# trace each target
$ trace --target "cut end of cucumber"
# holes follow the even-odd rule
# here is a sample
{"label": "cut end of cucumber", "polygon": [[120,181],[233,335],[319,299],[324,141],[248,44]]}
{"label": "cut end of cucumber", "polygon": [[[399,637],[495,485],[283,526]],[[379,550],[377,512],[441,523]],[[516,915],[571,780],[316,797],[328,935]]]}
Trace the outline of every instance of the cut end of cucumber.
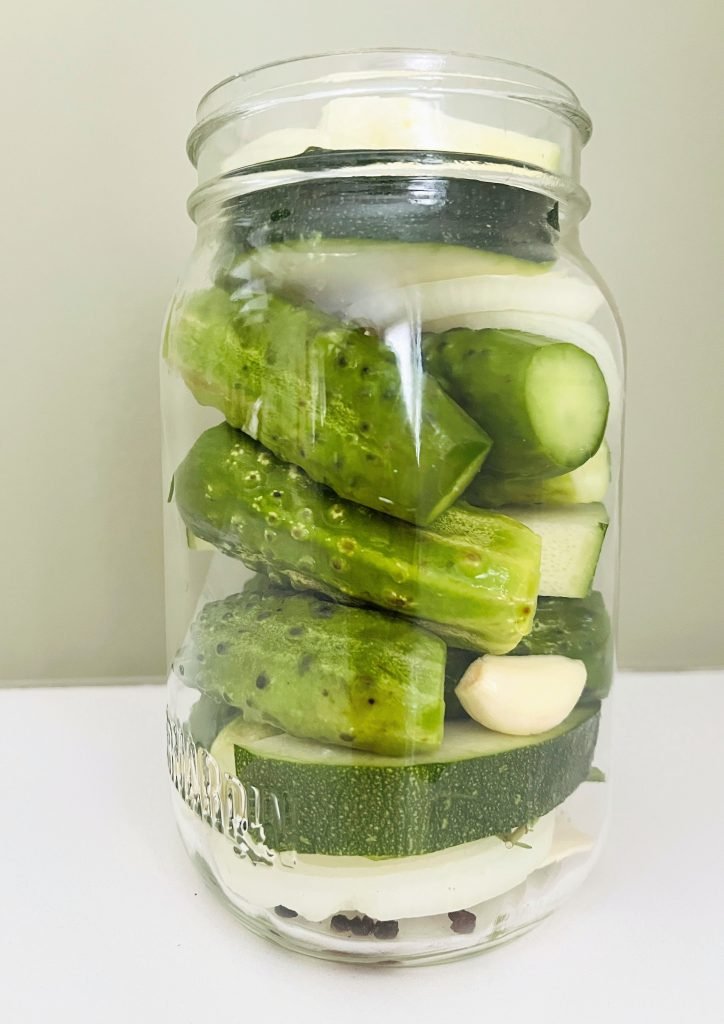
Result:
{"label": "cut end of cucumber", "polygon": [[604,506],[599,503],[552,508],[516,506],[504,507],[501,511],[523,523],[541,537],[542,545],[540,595],[570,598],[585,598],[590,592],[608,524],[608,515]]}
{"label": "cut end of cucumber", "polygon": [[[528,413],[540,446],[563,471],[575,470],[589,460],[600,447],[608,416],[608,395],[605,380],[594,358],[576,346],[566,343],[543,344],[532,359],[526,382],[526,393]],[[556,401],[551,401],[551,395],[556,395]]]}

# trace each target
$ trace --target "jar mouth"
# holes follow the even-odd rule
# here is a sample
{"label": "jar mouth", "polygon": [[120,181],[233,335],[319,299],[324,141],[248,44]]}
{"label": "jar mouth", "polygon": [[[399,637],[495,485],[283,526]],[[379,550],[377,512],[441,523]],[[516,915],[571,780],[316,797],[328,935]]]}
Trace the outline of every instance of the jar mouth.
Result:
{"label": "jar mouth", "polygon": [[574,91],[552,74],[524,64],[501,58],[430,49],[389,48],[342,51],[301,56],[265,64],[230,76],[213,86],[202,98],[197,109],[197,120],[188,140],[187,149],[190,160],[196,167],[199,150],[205,139],[221,124],[231,118],[254,113],[291,100],[298,91],[312,89],[319,98],[355,91],[369,91],[371,81],[375,83],[375,90],[385,94],[409,92],[412,87],[445,93],[460,93],[490,97],[538,106],[568,122],[577,132],[583,146],[590,137],[593,125]]}

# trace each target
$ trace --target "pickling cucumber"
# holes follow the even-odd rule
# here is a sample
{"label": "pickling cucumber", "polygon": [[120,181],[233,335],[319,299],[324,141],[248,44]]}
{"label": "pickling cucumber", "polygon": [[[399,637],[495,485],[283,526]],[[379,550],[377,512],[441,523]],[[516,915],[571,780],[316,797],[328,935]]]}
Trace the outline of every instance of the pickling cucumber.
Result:
{"label": "pickling cucumber", "polygon": [[[539,597],[531,631],[508,656],[545,655],[558,655],[583,661],[587,674],[584,694],[600,699],[606,697],[610,691],[613,673],[613,641],[610,618],[601,593],[595,590],[583,599],[570,599],[555,597]],[[478,655],[468,650],[450,647],[447,654],[445,674],[445,690],[446,718],[465,718],[466,714],[455,693],[455,688],[469,666]]]}
{"label": "pickling cucumber", "polygon": [[[311,238],[358,238],[381,241],[456,245],[511,255],[527,261],[548,262],[555,259],[558,234],[558,202],[546,195],[507,184],[435,173],[435,163],[449,162],[449,155],[425,152],[398,154],[403,160],[426,164],[423,174],[383,174],[321,177],[281,184],[235,196],[224,203],[228,239],[238,252]],[[393,153],[328,154],[311,152],[295,159],[295,166],[305,171],[320,170],[333,162],[360,165],[394,160]]]}
{"label": "pickling cucumber", "polygon": [[623,387],[622,383],[623,369],[613,348],[604,335],[589,323],[561,315],[528,310],[509,309],[505,310],[489,310],[466,314],[457,313],[446,317],[431,321],[426,326],[431,333],[440,334],[455,328],[465,328],[478,331],[493,329],[499,329],[523,332],[572,344],[591,355],[597,362],[606,382],[612,412],[617,414],[621,411]]}
{"label": "pickling cucumber", "polygon": [[568,598],[584,598],[590,593],[609,521],[605,507],[599,503],[553,507],[539,506],[503,506],[498,511],[512,517],[525,524],[541,538],[542,544],[539,596]]}
{"label": "pickling cucumber", "polygon": [[510,654],[515,656],[531,654],[540,655],[556,654],[583,661],[587,671],[585,693],[597,698],[606,697],[610,690],[613,672],[613,641],[610,618],[601,593],[595,590],[583,599],[569,599],[558,597],[543,597],[539,598],[532,630]]}
{"label": "pickling cucumber", "polygon": [[465,493],[465,500],[476,506],[487,508],[494,508],[510,504],[540,504],[553,505],[584,504],[602,501],[607,492],[611,477],[610,452],[605,440],[596,454],[581,466],[569,473],[554,477],[536,480],[494,477],[481,472],[473,481]]}
{"label": "pickling cucumber", "polygon": [[227,725],[210,751],[224,771],[235,774],[249,792],[254,787],[259,792],[259,819],[264,827],[267,844],[274,849],[345,856],[396,857],[424,854],[510,831],[545,814],[564,801],[588,776],[597,737],[599,705],[577,707],[561,726],[535,737],[513,737],[494,733],[473,722],[447,722],[443,744],[435,751],[401,761],[373,754],[350,751],[292,737],[267,726],[251,724],[240,718]]}
{"label": "pickling cucumber", "polygon": [[443,680],[446,651],[444,641],[406,620],[378,611],[335,604],[308,593],[294,594],[267,583],[206,605],[192,624],[187,639],[174,660],[174,670],[189,685],[242,710],[246,722],[266,722],[294,735],[396,757],[436,748],[443,738]]}
{"label": "pickling cucumber", "polygon": [[529,479],[552,477],[574,470],[591,458],[602,444],[609,408],[606,382],[594,358],[574,345],[518,331],[456,329],[440,335],[427,335],[425,343],[425,366],[492,437],[494,443],[485,468],[491,475]]}
{"label": "pickling cucumber", "polygon": [[374,604],[423,622],[455,645],[502,654],[513,648],[531,628],[539,582],[540,540],[519,522],[497,513],[459,506],[440,515],[429,529],[419,529],[339,498],[313,481],[299,468],[281,462],[252,439],[223,423],[200,436],[175,474],[175,497],[181,516],[192,533],[255,570],[270,573],[300,589],[313,589],[344,599]]}
{"label": "pickling cucumber", "polygon": [[[378,338],[346,326],[315,309],[296,306],[279,297],[253,292],[235,302],[222,290],[214,289],[189,296],[173,320],[168,339],[167,361],[179,371],[199,403],[220,409],[229,423],[256,438],[279,457],[301,466],[313,479],[332,488],[338,495],[408,521],[426,524],[447,508],[472,480],[490,449],[490,438],[420,367],[419,352],[397,353]],[[413,386],[416,400],[410,403],[409,386]]]}

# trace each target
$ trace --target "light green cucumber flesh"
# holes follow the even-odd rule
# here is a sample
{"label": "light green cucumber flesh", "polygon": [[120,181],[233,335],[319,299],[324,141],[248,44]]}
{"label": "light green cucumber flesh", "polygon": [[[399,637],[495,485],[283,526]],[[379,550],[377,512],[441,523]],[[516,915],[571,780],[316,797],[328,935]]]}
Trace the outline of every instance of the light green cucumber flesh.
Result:
{"label": "light green cucumber flesh", "polygon": [[480,472],[464,494],[465,500],[478,507],[495,508],[510,504],[542,504],[551,505],[584,504],[602,501],[607,493],[611,477],[610,450],[605,440],[596,454],[576,470],[556,477],[534,480],[496,477]]}
{"label": "light green cucumber flesh", "polygon": [[266,722],[294,735],[396,757],[436,748],[442,740],[444,708],[443,683],[446,651],[444,641],[407,621],[384,612],[335,604],[311,594],[290,592],[263,581],[223,600],[206,604],[190,628],[189,635],[174,661],[174,670],[185,683],[242,710],[247,722]]}
{"label": "light green cucumber flesh", "polygon": [[519,331],[457,329],[438,335],[428,335],[425,342],[426,368],[437,378],[455,400],[483,427],[493,440],[493,448],[485,462],[485,472],[494,476],[533,479],[553,477],[572,471],[590,459],[601,446],[607,421],[609,402],[605,379],[595,359],[578,346]]}
{"label": "light green cucumber flesh", "polygon": [[571,598],[584,598],[590,593],[609,521],[605,507],[599,503],[553,507],[533,506],[503,506],[499,511],[525,524],[541,538],[542,545],[539,595],[544,596]]}
{"label": "light green cucumber flesh", "polygon": [[[573,599],[553,597],[539,597],[532,630],[508,656],[557,655],[583,661],[587,672],[585,696],[600,699],[606,697],[610,690],[613,673],[613,641],[610,618],[601,593],[595,590],[587,598]],[[449,647],[446,661],[445,680],[446,718],[463,718],[468,717],[455,693],[455,688],[466,670],[477,656],[474,652]]]}
{"label": "light green cucumber flesh", "polygon": [[255,441],[223,423],[202,434],[175,474],[175,500],[188,529],[229,556],[240,558],[251,569],[272,574],[299,589],[317,590],[342,600],[371,604],[415,619],[458,646],[502,654],[512,649],[531,628],[539,584],[540,540],[518,521],[500,514],[458,505],[439,516],[430,528],[420,529],[336,497],[330,490],[316,484],[297,467],[282,463]]}
{"label": "light green cucumber flesh", "polygon": [[[229,423],[256,438],[279,457],[303,468],[314,480],[332,488],[338,495],[404,520],[423,524],[432,520],[461,494],[480,468],[490,448],[490,440],[481,427],[457,405],[421,367],[419,358],[410,347],[407,357],[399,356],[378,337],[344,324],[314,308],[295,305],[278,296],[248,289],[232,298],[217,288],[189,296],[172,319],[167,361],[178,370],[199,403],[220,409]],[[407,375],[413,380],[417,403],[412,411],[402,382]]]}
{"label": "light green cucumber flesh", "polygon": [[535,737],[512,737],[491,732],[473,722],[449,722],[440,749],[402,762],[372,754],[360,753],[298,739],[264,726],[251,725],[240,718],[224,728],[211,751],[223,770],[234,772],[248,790],[258,789],[260,815],[267,843],[275,849],[345,856],[397,857],[421,854],[508,832],[546,813],[564,801],[589,775],[597,736],[599,705],[576,708],[561,726]]}

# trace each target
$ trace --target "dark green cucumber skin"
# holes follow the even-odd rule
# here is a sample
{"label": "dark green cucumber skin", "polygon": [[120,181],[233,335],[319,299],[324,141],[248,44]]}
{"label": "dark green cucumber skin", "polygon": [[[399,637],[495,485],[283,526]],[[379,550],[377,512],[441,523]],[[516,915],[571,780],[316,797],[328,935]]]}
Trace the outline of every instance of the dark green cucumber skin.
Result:
{"label": "dark green cucumber skin", "polygon": [[613,639],[610,618],[601,593],[595,590],[585,598],[577,599],[554,597],[540,597],[532,630],[511,653],[515,655],[536,654],[556,654],[581,660],[585,663],[587,671],[586,693],[599,699],[608,696],[612,685],[614,660]]}
{"label": "dark green cucumber skin", "polygon": [[260,758],[239,746],[235,747],[236,773],[245,787],[259,789],[267,845],[275,849],[311,853],[385,858],[424,854],[490,836],[507,833],[560,805],[588,776],[596,744],[599,719],[599,704],[576,708],[565,724],[536,744],[479,758],[430,764],[356,768],[349,766],[302,763]]}
{"label": "dark green cucumber skin", "polygon": [[[327,177],[309,181],[284,184],[247,193],[226,201],[224,208],[230,250],[226,255],[267,245],[318,237],[452,244],[496,252],[535,262],[555,260],[558,237],[558,204],[548,196],[507,184],[431,174],[423,176],[380,175],[359,177]],[[218,280],[224,280],[224,260],[220,261]]]}
{"label": "dark green cucumber skin", "polygon": [[338,495],[411,522],[426,524],[452,503],[475,477],[491,447],[489,436],[445,392],[433,378],[423,373],[411,350],[411,369],[420,405],[412,419],[401,383],[401,373],[395,352],[376,336],[343,324],[314,308],[295,305],[276,295],[256,293],[234,300],[218,288],[188,296],[171,323],[167,356],[201,404],[218,408],[231,425],[248,432],[280,458],[300,466],[315,480],[332,488]]}
{"label": "dark green cucumber skin", "polygon": [[[557,461],[541,446],[527,409],[526,378],[532,362],[542,345],[576,349],[572,345],[561,343],[516,330],[476,330],[460,328],[426,336],[424,346],[426,369],[433,374],[463,408],[481,424],[493,439],[493,448],[486,460],[484,471],[492,475],[528,479],[555,477],[576,469],[594,455],[602,443],[607,421],[605,415],[600,418],[598,433],[579,449],[577,460],[564,464]],[[580,360],[589,360],[595,367],[595,359],[586,353],[580,352]],[[605,382],[601,374],[601,386],[605,390]]]}
{"label": "dark green cucumber skin", "polygon": [[[587,679],[584,694],[600,700],[608,696],[612,685],[614,661],[613,640],[610,618],[602,596],[597,590],[584,599],[572,599],[553,597],[539,597],[532,630],[509,655],[513,656],[536,655],[558,655],[583,661],[587,670]],[[455,693],[455,688],[469,666],[477,656],[470,651],[451,647],[448,651],[445,675],[445,689],[446,719],[459,719],[468,717]]]}
{"label": "dark green cucumber skin", "polygon": [[174,671],[189,685],[242,710],[245,720],[270,724],[296,736],[392,756],[404,756],[437,748],[442,740],[444,715],[443,684],[446,651],[444,641],[407,621],[384,612],[334,604],[309,593],[292,593],[267,582],[266,587],[255,585],[240,593],[205,605],[192,625],[186,641],[174,660]]}
{"label": "dark green cucumber skin", "polygon": [[282,463],[255,441],[224,423],[203,433],[175,474],[175,497],[180,514],[191,532],[249,567],[302,590],[316,590],[342,600],[371,604],[414,618],[457,646],[505,654],[531,629],[539,580],[540,540],[532,531],[506,516],[460,506],[439,516],[433,527],[423,530],[339,498],[307,477],[300,468]]}
{"label": "dark green cucumber skin", "polygon": [[478,653],[459,648],[449,647],[447,652],[444,687],[445,715],[446,720],[463,720],[469,717],[459,700],[455,691],[457,686],[468,667],[480,656]]}

